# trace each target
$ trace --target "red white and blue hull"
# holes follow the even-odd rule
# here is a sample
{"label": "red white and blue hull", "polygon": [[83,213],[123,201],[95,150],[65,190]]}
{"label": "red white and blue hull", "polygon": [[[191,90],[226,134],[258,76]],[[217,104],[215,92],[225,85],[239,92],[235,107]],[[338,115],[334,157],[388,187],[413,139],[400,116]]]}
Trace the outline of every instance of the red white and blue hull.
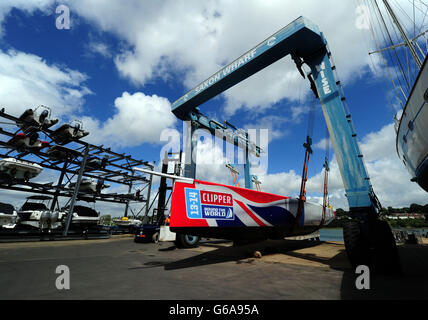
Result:
{"label": "red white and blue hull", "polygon": [[196,180],[188,181],[175,181],[171,205],[171,216],[170,229],[174,232],[204,237],[237,240],[281,239],[287,236],[293,236],[310,234],[332,221],[335,216],[333,210],[314,203],[304,202],[301,215],[297,223],[299,200],[279,195],[271,194],[259,191]]}

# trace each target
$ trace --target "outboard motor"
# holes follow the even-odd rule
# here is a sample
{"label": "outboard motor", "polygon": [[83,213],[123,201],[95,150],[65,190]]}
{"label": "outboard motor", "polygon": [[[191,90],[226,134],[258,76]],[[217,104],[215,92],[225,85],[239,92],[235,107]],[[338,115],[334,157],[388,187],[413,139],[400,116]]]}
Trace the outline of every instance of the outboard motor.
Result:
{"label": "outboard motor", "polygon": [[49,111],[47,110],[42,110],[44,111],[40,114],[39,119],[39,123],[43,125],[46,122],[44,121],[48,121]]}
{"label": "outboard motor", "polygon": [[32,146],[38,141],[39,135],[38,133],[34,131],[29,134],[28,133],[29,141],[29,145]]}
{"label": "outboard motor", "polygon": [[38,119],[39,124],[45,129],[46,129],[56,124],[60,120],[56,119],[50,119],[51,112],[49,108],[45,106],[41,106],[39,107],[45,108],[40,115]]}
{"label": "outboard motor", "polygon": [[59,213],[58,211],[55,211],[51,212],[49,221],[50,225],[50,228],[53,229],[57,228],[58,226]]}
{"label": "outboard motor", "polygon": [[103,188],[104,183],[104,179],[98,179],[96,187],[96,193],[99,193],[97,194],[101,193],[101,192]]}
{"label": "outboard motor", "polygon": [[50,211],[43,211],[40,217],[39,224],[40,229],[45,229],[49,228],[51,215]]}
{"label": "outboard motor", "polygon": [[26,109],[23,114],[19,117],[20,120],[28,122],[33,122],[34,120],[34,111],[31,109]]}
{"label": "outboard motor", "polygon": [[108,156],[104,156],[101,160],[101,167],[103,170],[106,166],[108,162]]}
{"label": "outboard motor", "polygon": [[74,125],[73,136],[74,137],[76,137],[78,134],[80,129],[80,125],[81,124],[77,123]]}

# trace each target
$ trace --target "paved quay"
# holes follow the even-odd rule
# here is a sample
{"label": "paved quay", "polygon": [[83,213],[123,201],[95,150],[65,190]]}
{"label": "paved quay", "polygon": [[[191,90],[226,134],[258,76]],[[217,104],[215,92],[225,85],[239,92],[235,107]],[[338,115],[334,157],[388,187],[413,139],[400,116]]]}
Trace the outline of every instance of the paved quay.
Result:
{"label": "paved quay", "polygon": [[[0,249],[0,299],[161,299],[181,299],[185,300],[202,299],[282,300],[289,299],[424,299],[428,296],[428,245],[408,245],[398,246],[404,275],[396,276],[370,275],[370,290],[357,290],[355,286],[356,275],[348,263],[343,242],[292,241],[288,240],[270,241],[234,248],[230,242],[206,240],[197,248],[187,249],[176,249],[172,242],[146,244],[134,243],[132,237],[115,236],[110,239],[15,243],[1,243]],[[54,272],[59,265],[66,265],[70,271],[70,290],[58,290],[55,285],[58,275]],[[252,257],[254,250],[261,251],[262,258]]]}

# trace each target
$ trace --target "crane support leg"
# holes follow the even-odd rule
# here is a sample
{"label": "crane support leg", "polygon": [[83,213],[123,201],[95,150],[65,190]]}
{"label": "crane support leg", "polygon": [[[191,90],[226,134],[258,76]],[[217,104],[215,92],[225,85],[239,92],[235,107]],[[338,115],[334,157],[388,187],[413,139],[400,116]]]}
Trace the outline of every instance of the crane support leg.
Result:
{"label": "crane support leg", "polygon": [[306,57],[305,61],[311,69],[311,75],[315,83],[330,136],[346,192],[352,219],[344,228],[344,237],[346,249],[351,263],[354,267],[362,264],[371,266],[382,273],[399,271],[399,264],[397,251],[392,232],[387,222],[377,219],[381,207],[373,191],[367,171],[364,164],[356,135],[350,115],[345,107],[345,99],[338,87],[339,83],[334,76],[335,67],[330,60],[330,55],[327,45],[310,57]]}
{"label": "crane support leg", "polygon": [[196,132],[198,128],[196,124],[192,121],[189,121],[190,125],[187,128],[186,136],[185,141],[186,146],[185,151],[186,152],[185,157],[184,176],[190,178],[196,178],[196,154],[195,154],[197,146],[197,134]]}

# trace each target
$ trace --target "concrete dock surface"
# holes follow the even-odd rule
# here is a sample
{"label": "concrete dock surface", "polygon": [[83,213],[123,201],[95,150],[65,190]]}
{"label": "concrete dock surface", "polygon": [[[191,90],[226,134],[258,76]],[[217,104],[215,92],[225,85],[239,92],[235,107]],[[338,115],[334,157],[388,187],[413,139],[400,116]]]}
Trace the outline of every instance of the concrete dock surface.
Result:
{"label": "concrete dock surface", "polygon": [[[128,299],[193,300],[206,299],[273,300],[298,299],[426,299],[428,295],[428,243],[421,245],[402,245],[398,247],[403,273],[393,276],[370,274],[370,290],[356,290],[355,280],[358,276],[348,262],[343,242],[294,241],[290,240],[267,241],[240,247],[233,247],[231,242],[216,240],[205,240],[196,248],[177,250],[172,242],[154,244],[134,243],[132,236],[114,236],[110,239],[14,243],[0,243],[0,299]],[[58,290],[55,283],[59,275],[54,272],[59,265],[66,265],[70,271],[70,290]],[[261,258],[253,258],[254,251],[261,252]]]}

